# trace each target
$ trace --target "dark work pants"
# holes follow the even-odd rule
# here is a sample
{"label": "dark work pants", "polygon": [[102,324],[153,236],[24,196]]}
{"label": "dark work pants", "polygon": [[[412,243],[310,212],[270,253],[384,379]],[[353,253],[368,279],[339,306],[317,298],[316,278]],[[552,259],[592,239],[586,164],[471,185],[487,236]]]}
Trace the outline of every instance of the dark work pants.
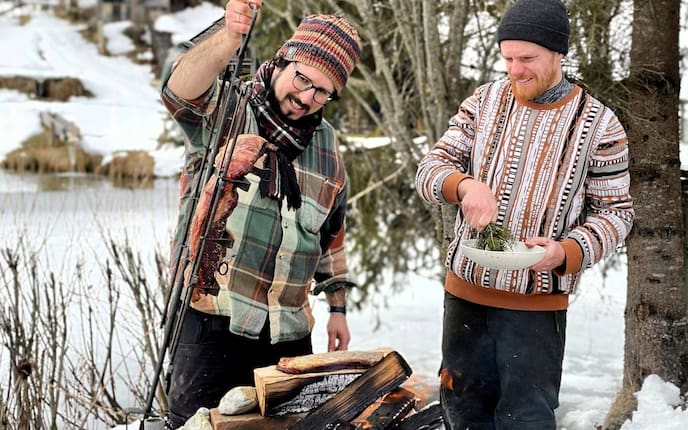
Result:
{"label": "dark work pants", "polygon": [[483,306],[465,301],[445,292],[442,349],[443,356],[440,395],[447,430],[554,430],[556,426],[554,411],[558,404],[565,341],[566,311],[515,311]]}
{"label": "dark work pants", "polygon": [[220,400],[229,389],[238,386],[254,386],[253,369],[275,364],[283,357],[298,356],[312,353],[311,335],[299,340],[270,345],[269,328],[267,323],[257,341],[229,333],[229,318],[205,314],[189,308],[185,317],[173,365],[168,396],[169,406],[168,427],[174,429],[179,427],[201,407],[213,408],[218,406]]}

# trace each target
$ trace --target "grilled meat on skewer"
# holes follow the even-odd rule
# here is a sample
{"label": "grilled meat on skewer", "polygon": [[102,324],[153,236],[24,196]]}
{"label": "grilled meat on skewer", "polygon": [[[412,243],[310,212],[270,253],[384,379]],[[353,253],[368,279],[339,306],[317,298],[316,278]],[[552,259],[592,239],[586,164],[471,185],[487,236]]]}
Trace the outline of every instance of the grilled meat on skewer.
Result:
{"label": "grilled meat on skewer", "polygon": [[[219,288],[214,278],[214,274],[227,249],[232,246],[233,240],[225,229],[225,223],[238,203],[237,183],[245,177],[253,169],[256,162],[266,149],[274,149],[266,146],[267,141],[258,135],[242,134],[235,139],[235,147],[230,160],[224,153],[231,150],[228,144],[221,148],[215,160],[215,167],[219,173],[225,171],[224,180],[219,185],[217,174],[213,175],[203,188],[195,211],[192,217],[189,235],[189,260],[192,262],[201,257],[192,302],[200,298],[200,293],[217,295]],[[210,224],[202,255],[198,256],[200,246],[202,238],[204,222],[209,215],[213,204],[213,196],[216,186],[222,187],[217,193],[218,197],[215,213],[212,220],[207,220]],[[224,158],[225,165],[230,162],[225,170],[221,164]]]}

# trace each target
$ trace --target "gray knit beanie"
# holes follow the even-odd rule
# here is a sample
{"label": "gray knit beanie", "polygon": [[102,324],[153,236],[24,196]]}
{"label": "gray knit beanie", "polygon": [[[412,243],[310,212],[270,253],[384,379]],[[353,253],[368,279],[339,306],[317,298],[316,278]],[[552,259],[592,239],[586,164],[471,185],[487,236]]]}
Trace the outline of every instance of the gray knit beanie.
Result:
{"label": "gray knit beanie", "polygon": [[504,15],[499,25],[497,32],[498,41],[501,45],[502,40],[520,40],[532,42],[551,50],[566,55],[568,51],[568,40],[570,28],[566,7],[560,0],[518,0]]}

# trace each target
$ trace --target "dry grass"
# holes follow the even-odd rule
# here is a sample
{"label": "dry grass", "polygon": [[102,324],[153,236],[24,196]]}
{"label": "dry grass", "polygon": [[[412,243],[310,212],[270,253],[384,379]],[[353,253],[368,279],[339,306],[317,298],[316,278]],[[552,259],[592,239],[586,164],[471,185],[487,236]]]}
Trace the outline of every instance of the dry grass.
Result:
{"label": "dry grass", "polygon": [[92,97],[93,94],[86,90],[80,80],[75,78],[49,78],[41,81],[34,78],[19,76],[0,76],[0,88],[2,88],[19,91],[30,96],[44,100],[59,101],[68,101],[71,96],[81,96]]}
{"label": "dry grass", "polygon": [[153,157],[145,151],[126,151],[116,155],[110,162],[105,164],[98,169],[97,173],[103,174],[109,176],[113,181],[132,180],[139,182],[148,182],[153,179],[154,161]]}
{"label": "dry grass", "polygon": [[617,396],[608,413],[603,426],[602,425],[601,430],[616,430],[620,429],[624,422],[631,417],[633,412],[637,409],[637,400],[633,393],[637,390],[624,386]]}
{"label": "dry grass", "polygon": [[22,148],[10,152],[0,164],[0,167],[20,173],[59,173],[70,172],[93,173],[106,175],[118,186],[138,188],[151,184],[154,177],[154,167],[155,163],[153,157],[145,151],[131,151],[120,154],[107,163],[102,165],[102,156],[90,154],[73,145],[65,145],[47,146],[36,143],[46,139],[43,133],[32,137],[30,142]]}
{"label": "dry grass", "polygon": [[106,175],[114,182],[115,186],[131,188],[141,188],[151,185],[154,175],[155,159],[145,151],[127,151],[116,154],[110,162],[103,164],[103,157],[98,154],[90,154],[83,150],[79,145],[81,138],[78,128],[70,123],[66,125],[76,128],[68,133],[60,133],[58,125],[65,127],[66,122],[59,117],[50,117],[48,124],[44,123],[43,131],[33,135],[22,143],[22,147],[7,154],[4,159],[0,161],[0,167],[9,170],[20,173],[63,173],[68,172],[91,173]]}
{"label": "dry grass", "polygon": [[101,42],[101,39],[99,35],[97,27],[93,23],[89,23],[85,28],[79,31],[79,34],[86,40],[90,42],[99,47]]}
{"label": "dry grass", "polygon": [[8,153],[1,164],[3,168],[21,173],[50,173],[81,172],[85,173],[94,172],[99,164],[102,157],[89,154],[79,148],[71,146],[53,146],[55,147],[21,148]]}
{"label": "dry grass", "polygon": [[0,76],[0,88],[15,90],[27,94],[32,95],[36,95],[38,91],[38,83],[36,79],[18,76]]}
{"label": "dry grass", "polygon": [[82,8],[68,5],[58,4],[53,7],[53,11],[54,15],[60,18],[65,19],[72,23],[87,23],[93,21],[97,12],[97,8]]}
{"label": "dry grass", "polygon": [[80,80],[75,78],[49,78],[44,81],[43,86],[43,94],[39,95],[48,100],[64,101],[68,101],[71,96],[84,96],[91,97],[94,95],[86,90]]}
{"label": "dry grass", "polygon": [[18,19],[20,26],[23,26],[27,24],[31,21],[32,17],[33,16],[27,15],[20,15]]}
{"label": "dry grass", "polygon": [[0,164],[0,167],[20,173],[59,173],[70,172],[91,173],[95,171],[101,163],[102,156],[87,153],[76,145],[61,141],[53,136],[50,130],[45,128],[42,132],[31,136],[23,143],[22,147],[7,154]]}
{"label": "dry grass", "polygon": [[29,150],[44,147],[50,144],[50,140],[51,138],[48,133],[49,133],[47,129],[44,129],[42,133],[38,133],[31,136],[25,141],[22,144],[22,148],[29,149]]}

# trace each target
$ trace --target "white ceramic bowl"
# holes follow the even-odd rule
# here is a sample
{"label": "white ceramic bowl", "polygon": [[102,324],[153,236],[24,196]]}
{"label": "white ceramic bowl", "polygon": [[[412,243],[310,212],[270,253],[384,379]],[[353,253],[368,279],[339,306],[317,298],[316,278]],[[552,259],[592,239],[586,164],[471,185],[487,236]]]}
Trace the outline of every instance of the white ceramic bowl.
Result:
{"label": "white ceramic bowl", "polygon": [[460,245],[460,249],[464,255],[478,264],[485,267],[498,269],[517,270],[524,269],[535,264],[544,258],[545,250],[542,246],[536,246],[529,248],[522,242],[515,242],[511,250],[503,251],[492,251],[479,249],[475,247],[476,239],[463,240]]}

